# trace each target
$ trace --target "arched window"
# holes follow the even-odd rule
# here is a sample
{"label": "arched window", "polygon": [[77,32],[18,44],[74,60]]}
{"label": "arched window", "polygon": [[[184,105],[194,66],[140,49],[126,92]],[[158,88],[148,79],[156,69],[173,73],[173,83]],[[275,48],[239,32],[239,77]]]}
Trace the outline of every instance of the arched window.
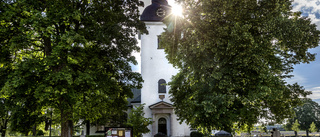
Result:
{"label": "arched window", "polygon": [[158,93],[166,93],[166,81],[164,79],[160,79],[158,82]]}

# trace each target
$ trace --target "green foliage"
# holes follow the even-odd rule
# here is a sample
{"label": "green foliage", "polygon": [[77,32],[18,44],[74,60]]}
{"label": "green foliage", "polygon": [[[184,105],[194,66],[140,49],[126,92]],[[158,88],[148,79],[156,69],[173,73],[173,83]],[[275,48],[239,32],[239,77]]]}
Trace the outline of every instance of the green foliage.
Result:
{"label": "green foliage", "polygon": [[148,126],[153,123],[152,119],[150,118],[145,118],[144,115],[145,114],[143,110],[145,104],[141,105],[137,107],[134,107],[129,114],[129,118],[127,123],[129,127],[130,126],[133,127],[133,136],[136,137],[142,137],[142,134],[150,132],[150,131],[147,126]]}
{"label": "green foliage", "polygon": [[1,137],[4,137],[6,133],[8,127],[9,121],[11,118],[11,116],[10,111],[14,104],[13,103],[11,100],[3,98],[0,98],[0,131]]}
{"label": "green foliage", "polygon": [[299,127],[303,130],[308,130],[313,122],[318,126],[320,126],[320,120],[319,122],[320,112],[320,105],[316,102],[315,102],[310,99],[306,99],[303,101],[305,101],[303,105],[301,106],[299,106],[294,109],[295,111],[296,117],[293,119],[297,119],[299,122],[301,126]]}
{"label": "green foliage", "polygon": [[320,111],[320,105],[316,102],[309,98],[306,98],[302,101],[304,101],[303,105],[294,108],[295,113],[295,117],[294,117],[288,120],[287,127],[291,127],[292,126],[294,121],[298,120],[300,124],[300,129],[305,130],[307,133],[308,134],[310,127],[310,126],[313,122],[318,128],[320,125],[319,117]]}
{"label": "green foliage", "polygon": [[[242,133],[250,133],[250,131],[255,130],[256,130],[256,127],[252,127],[252,126],[245,125],[241,127],[238,127],[237,124],[234,124],[233,131],[238,134],[240,135]],[[259,126],[259,128],[264,128],[261,126]]]}
{"label": "green foliage", "polygon": [[298,123],[298,120],[295,120],[295,122],[292,126],[292,130],[296,132],[299,132],[300,130],[299,126],[300,127],[299,121]]}
{"label": "green foliage", "polygon": [[309,131],[312,133],[317,132],[318,129],[317,128],[314,122],[312,122],[310,126]]}
{"label": "green foliage", "polygon": [[259,129],[260,133],[264,133],[268,132],[267,129],[268,128],[264,125],[260,125],[262,126],[259,126]]}
{"label": "green foliage", "polygon": [[[44,121],[44,116],[42,113],[41,108],[42,106],[38,103],[40,102],[35,101],[33,101],[37,99],[33,96],[33,92],[29,92],[31,93],[24,93],[24,95],[16,95],[15,100],[19,99],[19,103],[15,102],[16,103],[14,107],[10,110],[11,114],[10,129],[14,132],[18,132],[22,133],[26,136],[37,127],[40,123]],[[34,136],[37,133],[33,133]]]}
{"label": "green foliage", "polygon": [[[81,1],[77,0],[46,0],[38,1],[20,0],[18,1],[2,1],[0,11],[0,74],[1,78],[0,83],[0,98],[12,99],[17,107],[13,112],[20,123],[24,122],[23,119],[27,118],[26,128],[30,127],[32,122],[48,108],[53,108],[55,112],[61,116],[61,133],[63,137],[71,137],[73,125],[74,121],[81,118],[87,120],[94,121],[102,117],[106,117],[121,113],[126,110],[127,98],[132,96],[131,89],[141,87],[142,78],[139,73],[132,72],[130,63],[135,64],[137,63],[131,53],[134,51],[139,51],[135,37],[138,31],[146,32],[144,23],[139,20],[138,7],[142,4],[136,0],[131,0],[91,1],[85,0]],[[27,115],[22,115],[25,111]]]}
{"label": "green foliage", "polygon": [[166,19],[167,28],[161,37],[161,43],[165,48],[169,62],[181,71],[172,79],[170,92],[175,111],[180,121],[185,121],[193,127],[201,127],[211,129],[220,129],[231,132],[234,122],[239,128],[247,125],[252,127],[260,118],[279,123],[286,118],[290,118],[295,113],[292,109],[301,104],[301,97],[305,97],[312,93],[297,84],[290,85],[286,83],[285,78],[290,78],[289,73],[293,71],[293,65],[301,63],[308,63],[315,60],[315,54],[312,54],[307,50],[318,46],[320,32],[308,18],[301,17],[299,12],[292,12],[292,0],[286,0],[227,0],[200,1],[196,0],[178,0],[186,12],[182,18],[173,16]]}
{"label": "green foliage", "polygon": [[39,136],[43,136],[44,134],[45,133],[41,130],[39,130],[36,135]]}
{"label": "green foliage", "polygon": [[[1,92],[1,87],[3,87],[8,79],[8,75],[11,73],[12,69],[11,62],[10,51],[4,41],[5,37],[2,36],[4,35],[1,30],[0,33],[0,78],[1,76],[0,83],[0,90]],[[4,137],[6,133],[8,126],[10,118],[11,118],[10,111],[13,108],[14,104],[12,101],[12,99],[3,97],[0,96],[0,131],[1,137]],[[2,23],[1,21],[0,19],[0,21]]]}
{"label": "green foliage", "polygon": [[[86,135],[86,137],[104,137],[104,135]],[[27,136],[9,136],[12,137],[29,137]],[[35,137],[48,137],[46,136],[32,136]],[[81,137],[78,135],[76,136],[71,136],[74,137]],[[53,137],[62,137],[60,136],[50,136]]]}
{"label": "green foliage", "polygon": [[190,137],[203,137],[203,134],[199,132],[195,131],[194,131],[190,133]]}

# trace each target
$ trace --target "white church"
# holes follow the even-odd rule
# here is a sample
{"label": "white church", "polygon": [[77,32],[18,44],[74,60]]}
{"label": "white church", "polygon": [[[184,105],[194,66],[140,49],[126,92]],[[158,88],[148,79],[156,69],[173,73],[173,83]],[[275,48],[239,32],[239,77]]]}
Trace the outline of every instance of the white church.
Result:
{"label": "white church", "polygon": [[145,116],[153,119],[154,123],[148,128],[152,131],[148,134],[144,135],[144,137],[153,137],[156,133],[160,132],[165,134],[170,137],[181,137],[190,135],[190,129],[188,125],[184,123],[180,124],[177,120],[177,117],[174,113],[174,109],[171,103],[169,93],[169,87],[164,85],[170,81],[172,76],[179,72],[168,61],[165,56],[166,56],[164,50],[159,45],[158,36],[163,32],[166,25],[162,22],[164,17],[169,14],[171,9],[166,0],[152,0],[152,4],[149,0],[144,0],[146,8],[142,11],[141,20],[145,22],[149,35],[141,35],[141,75],[144,80],[143,87],[141,90],[141,104],[146,104],[145,109],[144,107]]}
{"label": "white church", "polygon": [[[152,118],[153,124],[149,126],[150,132],[142,136],[147,137],[152,137],[156,134],[161,132],[169,137],[183,137],[190,136],[190,127],[184,123],[180,124],[174,112],[174,108],[171,101],[170,102],[170,97],[168,92],[170,87],[165,85],[166,83],[170,82],[172,75],[175,75],[178,71],[168,61],[165,56],[164,49],[159,46],[159,41],[158,39],[161,34],[166,26],[162,21],[171,11],[171,7],[166,0],[142,0],[145,6],[139,9],[140,10],[141,18],[140,16],[141,21],[145,22],[147,29],[149,33],[140,36],[141,50],[141,74],[144,81],[142,90],[133,90],[134,94],[134,98],[129,101],[130,105],[135,106],[142,104],[145,104],[144,110],[146,118]],[[99,127],[91,127],[90,134],[96,134]]]}

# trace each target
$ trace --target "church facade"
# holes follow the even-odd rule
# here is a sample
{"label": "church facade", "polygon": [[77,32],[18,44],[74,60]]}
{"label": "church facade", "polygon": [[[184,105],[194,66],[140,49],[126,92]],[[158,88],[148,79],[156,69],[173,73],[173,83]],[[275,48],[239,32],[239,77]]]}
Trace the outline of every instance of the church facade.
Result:
{"label": "church facade", "polygon": [[[179,72],[168,61],[165,56],[166,56],[163,48],[159,44],[159,37],[166,27],[162,20],[171,12],[171,8],[168,4],[167,0],[141,0],[144,2],[145,6],[139,9],[141,14],[141,21],[145,22],[149,34],[143,34],[140,36],[141,50],[140,54],[141,58],[141,74],[144,81],[142,89],[133,89],[134,97],[133,99],[128,99],[130,108],[143,104],[145,104],[144,109],[144,117],[148,118],[152,118],[153,124],[149,126],[150,132],[142,136],[147,137],[154,137],[155,134],[160,133],[167,135],[169,137],[186,137],[190,136],[190,127],[184,123],[180,124],[177,117],[174,112],[174,108],[170,99],[169,90],[170,86],[166,85],[170,81],[172,76]],[[104,126],[99,126],[95,127],[90,127],[90,135],[99,134],[103,134]]]}
{"label": "church facade", "polygon": [[[144,80],[143,87],[141,90],[141,104],[145,104],[144,113],[145,111],[145,117],[152,118],[154,122],[149,128],[151,132],[143,136],[148,137],[152,137],[156,134],[160,132],[165,134],[171,137],[182,137],[190,135],[190,129],[188,125],[184,123],[180,124],[177,120],[177,117],[174,113],[174,109],[168,92],[170,87],[166,85],[170,81],[172,76],[176,74],[179,71],[173,67],[168,61],[165,56],[166,56],[163,48],[159,44],[159,37],[164,30],[166,26],[162,21],[171,12],[171,8],[166,0],[152,0],[150,5],[148,5],[144,8],[141,16],[141,20],[145,22],[149,34],[141,35],[141,75]],[[151,0],[144,0],[145,4],[149,2]]]}

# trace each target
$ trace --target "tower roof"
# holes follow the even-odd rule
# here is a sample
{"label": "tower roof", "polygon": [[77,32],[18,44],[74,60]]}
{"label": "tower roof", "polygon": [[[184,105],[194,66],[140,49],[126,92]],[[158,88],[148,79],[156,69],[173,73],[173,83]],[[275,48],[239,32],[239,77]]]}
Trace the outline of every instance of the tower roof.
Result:
{"label": "tower roof", "polygon": [[152,0],[152,4],[146,7],[143,12],[140,18],[142,22],[143,21],[155,21],[153,22],[162,21],[171,11],[171,6],[169,5],[168,4],[167,0]]}

